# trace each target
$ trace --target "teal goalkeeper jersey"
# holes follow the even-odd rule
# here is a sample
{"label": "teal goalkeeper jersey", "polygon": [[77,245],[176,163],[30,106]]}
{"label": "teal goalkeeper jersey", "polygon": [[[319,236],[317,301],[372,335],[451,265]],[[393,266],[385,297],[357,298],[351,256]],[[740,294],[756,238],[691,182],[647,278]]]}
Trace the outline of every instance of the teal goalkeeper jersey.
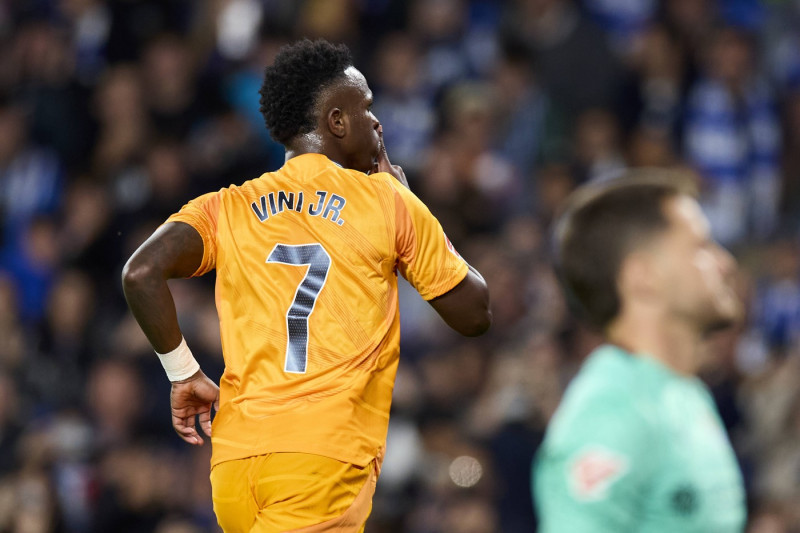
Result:
{"label": "teal goalkeeper jersey", "polygon": [[571,384],[551,422],[535,462],[533,476],[534,497],[540,521],[539,533],[738,533],[743,531],[746,515],[743,483],[733,450],[707,388],[699,379],[680,376],[652,358],[632,355],[614,346],[604,345],[593,352]]}

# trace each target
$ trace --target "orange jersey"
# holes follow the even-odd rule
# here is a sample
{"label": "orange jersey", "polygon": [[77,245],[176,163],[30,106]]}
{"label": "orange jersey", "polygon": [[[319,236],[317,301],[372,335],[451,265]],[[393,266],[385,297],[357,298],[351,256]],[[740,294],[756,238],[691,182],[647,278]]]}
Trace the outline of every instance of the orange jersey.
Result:
{"label": "orange jersey", "polygon": [[397,270],[428,300],[446,293],[466,277],[468,266],[453,249],[436,219],[418,198],[387,173],[369,175],[340,167],[321,154],[306,154],[290,159],[281,169],[242,184],[198,197],[168,219],[192,225],[202,237],[205,252],[195,277],[217,268],[216,302],[220,323],[225,370],[220,382],[221,405],[213,423],[213,464],[273,452],[300,452],[317,454],[364,466],[374,459],[385,442],[393,387],[399,356]]}

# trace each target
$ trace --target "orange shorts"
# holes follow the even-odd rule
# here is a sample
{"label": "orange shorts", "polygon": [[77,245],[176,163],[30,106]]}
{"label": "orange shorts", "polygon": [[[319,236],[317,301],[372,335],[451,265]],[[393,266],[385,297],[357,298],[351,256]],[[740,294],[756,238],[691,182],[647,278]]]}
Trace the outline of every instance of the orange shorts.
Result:
{"label": "orange shorts", "polygon": [[224,462],[214,466],[210,474],[214,510],[219,524],[225,533],[276,533],[280,532],[309,533],[325,532],[362,533],[370,512],[380,466],[379,458],[363,468],[322,456],[302,453],[271,453],[264,455]]}

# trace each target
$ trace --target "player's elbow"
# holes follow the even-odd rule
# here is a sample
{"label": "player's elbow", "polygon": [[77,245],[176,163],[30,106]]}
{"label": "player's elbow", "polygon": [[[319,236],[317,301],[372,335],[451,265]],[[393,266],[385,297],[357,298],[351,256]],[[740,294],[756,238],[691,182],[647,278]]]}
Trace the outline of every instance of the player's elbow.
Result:
{"label": "player's elbow", "polygon": [[138,254],[134,254],[126,263],[122,271],[122,283],[123,289],[126,294],[148,284],[149,281],[157,274],[155,268],[145,260],[142,259]]}
{"label": "player's elbow", "polygon": [[489,302],[487,291],[483,291],[469,303],[465,302],[465,305],[459,309],[457,316],[448,321],[449,325],[458,332],[463,335],[469,337],[476,337],[485,333],[490,327],[492,323],[492,314]]}
{"label": "player's elbow", "polygon": [[464,321],[459,331],[463,335],[469,337],[476,337],[484,334],[490,327],[492,323],[492,314],[488,305],[484,305],[477,309],[476,309],[468,319]]}
{"label": "player's elbow", "polygon": [[492,323],[492,314],[488,288],[482,277],[478,276],[478,280],[473,291],[472,298],[472,304],[467,307],[470,311],[466,323],[467,327],[461,333],[466,336],[473,337],[479,336],[487,332]]}

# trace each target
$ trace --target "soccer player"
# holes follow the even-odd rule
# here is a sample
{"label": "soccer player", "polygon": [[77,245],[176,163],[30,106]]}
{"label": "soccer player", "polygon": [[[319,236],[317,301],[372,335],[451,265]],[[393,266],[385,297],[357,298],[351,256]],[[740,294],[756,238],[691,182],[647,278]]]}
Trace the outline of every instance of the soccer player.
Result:
{"label": "soccer player", "polygon": [[741,533],[745,519],[745,498],[742,480],[733,451],[707,388],[695,376],[702,361],[704,338],[713,331],[731,325],[740,317],[742,307],[733,287],[735,260],[709,236],[709,225],[696,200],[691,181],[683,175],[655,169],[634,171],[618,179],[577,189],[567,201],[554,229],[555,267],[568,300],[586,321],[603,333],[606,342],[591,354],[569,386],[549,426],[534,466],[533,486],[541,533]]}
{"label": "soccer player", "polygon": [[[491,324],[487,288],[482,277],[459,256],[426,206],[409,189],[402,169],[389,163],[378,119],[371,113],[372,93],[345,46],[305,40],[283,48],[266,72],[261,93],[261,110],[271,135],[286,147],[286,162],[280,170],[194,199],[166,221],[131,257],[123,272],[123,286],[131,310],[162,361],[172,385],[171,406],[174,429],[187,443],[202,444],[204,439],[195,428],[195,416],[212,443],[212,498],[219,524],[226,533],[294,531],[361,532],[369,514],[387,431],[392,391],[399,357],[398,270],[453,329],[467,336],[481,335]],[[225,367],[219,388],[201,372],[182,336],[166,279],[202,275],[216,268],[216,297]],[[213,404],[218,410],[211,425]]]}

